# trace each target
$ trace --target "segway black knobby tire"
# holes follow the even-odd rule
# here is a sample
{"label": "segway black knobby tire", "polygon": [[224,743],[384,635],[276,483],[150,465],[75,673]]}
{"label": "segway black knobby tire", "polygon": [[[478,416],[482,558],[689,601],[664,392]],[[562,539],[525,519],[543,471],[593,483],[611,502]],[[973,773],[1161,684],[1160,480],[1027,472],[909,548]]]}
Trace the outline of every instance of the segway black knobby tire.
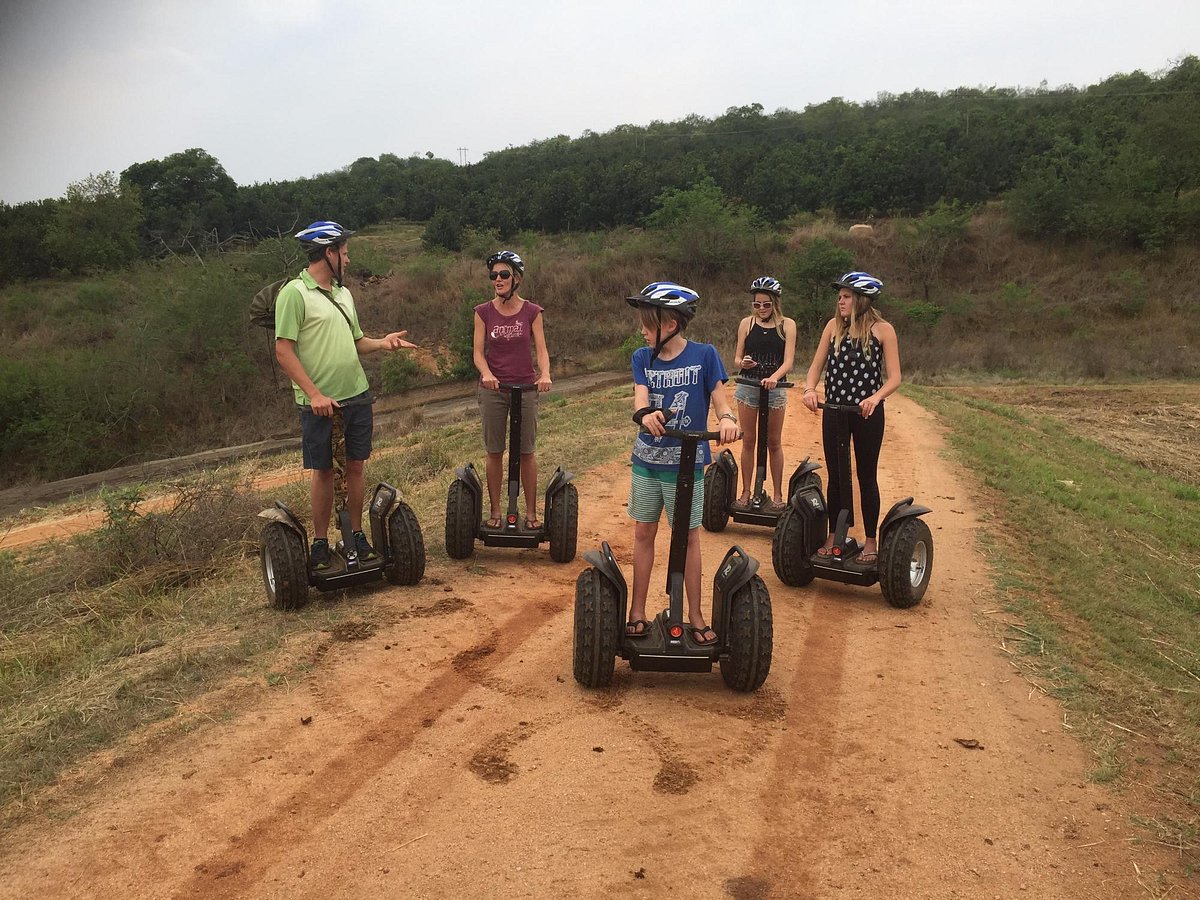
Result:
{"label": "segway black knobby tire", "polygon": [[704,479],[704,502],[702,512],[702,524],[707,531],[720,532],[725,528],[729,520],[728,498],[729,492],[729,481],[728,472],[721,465],[711,464],[705,472]]}
{"label": "segway black knobby tire", "polygon": [[748,692],[758,689],[768,676],[772,658],[773,636],[773,619],[769,592],[761,577],[755,575],[734,593],[730,601],[729,634],[725,637],[730,655],[720,661],[721,674],[726,684],[735,691]]}
{"label": "segway black knobby tire", "polygon": [[578,512],[578,491],[574,484],[568,483],[556,494],[547,517],[550,556],[553,561],[560,563],[569,562],[575,558],[577,547]]}
{"label": "segway black knobby tire", "polygon": [[600,688],[610,684],[614,671],[621,625],[620,597],[617,589],[596,567],[588,567],[577,577],[575,599],[573,670],[576,681],[587,688]]}
{"label": "segway black knobby tire", "polygon": [[805,522],[793,507],[789,506],[781,515],[776,524],[772,541],[772,562],[775,573],[784,584],[793,587],[801,587],[810,584],[815,575],[815,571],[809,560],[805,537]]}
{"label": "segway black knobby tire", "polygon": [[306,603],[308,596],[307,554],[303,539],[295,530],[280,522],[270,522],[263,529],[260,542],[260,561],[264,584],[270,605],[276,609],[287,610],[298,609]]}
{"label": "segway black knobby tire", "polygon": [[887,602],[895,608],[911,608],[920,602],[928,586],[933,567],[933,542],[929,527],[923,520],[910,516],[890,528],[882,543],[878,560],[878,572],[881,590]]}
{"label": "segway black knobby tire", "polygon": [[454,559],[466,559],[473,553],[475,535],[478,524],[475,520],[475,509],[472,495],[464,482],[456,478],[451,484],[448,492],[445,519],[445,545],[448,556]]}
{"label": "segway black knobby tire", "polygon": [[397,500],[397,508],[389,515],[388,536],[391,559],[386,571],[386,578],[393,584],[410,586],[419,583],[424,574],[426,563],[426,554],[422,531],[414,512],[404,501]]}

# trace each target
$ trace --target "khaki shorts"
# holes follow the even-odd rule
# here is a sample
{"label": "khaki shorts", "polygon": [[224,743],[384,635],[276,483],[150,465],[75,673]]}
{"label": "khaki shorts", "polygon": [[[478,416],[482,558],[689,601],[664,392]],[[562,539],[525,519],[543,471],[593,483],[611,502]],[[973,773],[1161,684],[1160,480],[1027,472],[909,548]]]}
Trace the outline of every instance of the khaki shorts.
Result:
{"label": "khaki shorts", "polygon": [[[509,419],[509,400],[511,395],[509,391],[495,391],[480,387],[478,394],[482,420],[483,437],[486,453],[504,453],[510,428]],[[520,454],[531,454],[535,452],[536,443],[538,402],[537,391],[522,391],[521,441]]]}

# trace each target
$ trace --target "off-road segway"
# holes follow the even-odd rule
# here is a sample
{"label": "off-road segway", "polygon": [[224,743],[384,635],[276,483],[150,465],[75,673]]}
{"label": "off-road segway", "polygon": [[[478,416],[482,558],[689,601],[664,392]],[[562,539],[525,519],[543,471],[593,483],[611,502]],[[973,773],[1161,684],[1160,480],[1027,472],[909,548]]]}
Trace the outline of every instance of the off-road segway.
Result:
{"label": "off-road segway", "polygon": [[669,606],[657,615],[644,635],[634,637],[625,634],[628,595],[626,582],[607,542],[603,542],[600,551],[587,551],[583,558],[591,564],[576,580],[574,631],[574,678],[587,688],[603,687],[611,682],[617,655],[628,660],[633,670],[668,672],[710,672],[713,664],[718,662],[724,682],[736,691],[750,692],[763,685],[771,665],[773,633],[771,602],[766,585],[757,574],[759,563],[737,546],[730,547],[713,580],[711,627],[718,635],[715,644],[700,645],[693,642],[684,610],[684,575],[694,484],[694,470],[698,441],[719,439],[719,432],[687,431],[666,428],[665,435],[682,441],[666,586]]}
{"label": "off-road segway", "polygon": [[[739,469],[730,449],[724,449],[705,471],[705,500],[702,519],[703,526],[710,532],[720,532],[725,528],[730,518],[739,523],[759,525],[774,528],[783,511],[771,509],[770,498],[764,487],[767,475],[769,399],[769,389],[763,386],[760,380],[739,376],[736,383],[756,387],[759,392],[759,402],[756,420],[756,468],[753,492],[745,506],[736,503]],[[814,471],[821,467],[806,457],[796,469],[788,481],[788,500],[801,488],[814,484],[819,489],[821,485],[820,477]],[[793,386],[792,382],[780,381],[776,387],[787,389]]]}
{"label": "off-road segway", "polygon": [[508,504],[506,514],[498,527],[488,527],[482,516],[483,487],[472,462],[455,469],[455,478],[448,491],[445,522],[445,544],[448,556],[457,560],[470,557],[476,538],[486,546],[535,548],[548,540],[551,559],[557,562],[570,562],[576,555],[578,516],[578,490],[571,482],[575,475],[557,467],[546,489],[544,503],[544,521],[538,529],[528,529],[517,513],[520,490],[520,455],[522,406],[521,392],[537,390],[537,384],[501,384],[498,389],[510,392],[510,432],[508,446]]}
{"label": "off-road segway", "polygon": [[310,585],[321,591],[333,591],[386,578],[396,585],[416,585],[425,573],[426,557],[422,531],[413,510],[399,497],[397,489],[382,481],[374,490],[368,511],[372,544],[377,554],[375,559],[359,560],[347,503],[345,442],[341,409],[333,409],[333,446],[336,525],[341,538],[330,549],[330,568],[317,572],[312,571],[310,564],[310,545],[305,527],[286,505],[279,501],[257,515],[267,520],[261,533],[260,558],[265,588],[271,605],[280,609],[296,609],[306,602]]}
{"label": "off-road segway", "polygon": [[933,563],[933,542],[929,527],[920,517],[932,511],[928,507],[915,505],[911,496],[892,505],[879,527],[877,560],[866,564],[857,561],[863,547],[847,534],[853,501],[850,467],[850,441],[849,416],[862,415],[859,406],[820,403],[826,415],[836,415],[838,454],[837,471],[830,473],[831,480],[838,477],[844,507],[837,513],[831,556],[825,557],[816,554],[828,535],[828,515],[825,499],[818,484],[802,488],[792,497],[774,532],[772,548],[773,568],[782,582],[790,586],[805,586],[817,577],[866,587],[879,582],[883,596],[892,607],[905,608],[914,606],[922,599],[930,580]]}

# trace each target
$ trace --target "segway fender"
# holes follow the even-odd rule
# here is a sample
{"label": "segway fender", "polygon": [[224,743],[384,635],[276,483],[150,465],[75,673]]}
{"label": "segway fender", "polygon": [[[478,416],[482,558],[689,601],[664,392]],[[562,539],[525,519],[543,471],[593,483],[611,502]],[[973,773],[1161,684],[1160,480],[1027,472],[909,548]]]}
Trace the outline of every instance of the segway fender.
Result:
{"label": "segway fender", "polygon": [[586,551],[583,555],[583,560],[598,570],[618,591],[621,610],[621,621],[625,621],[627,608],[627,584],[611,550],[609,543],[605,541],[599,550]]}
{"label": "segway fender", "polygon": [[555,498],[574,478],[574,474],[563,470],[561,466],[557,467],[551,479],[546,488],[544,505],[547,511],[547,516],[550,508]]}
{"label": "segway fender", "polygon": [[811,461],[810,458],[806,457],[795,470],[789,480],[788,496],[790,500],[797,492],[803,483],[807,475],[820,469],[821,464]]}
{"label": "segway fender", "polygon": [[730,450],[724,449],[711,464],[724,470],[727,475],[727,486],[726,508],[736,500],[738,481],[738,467]]}
{"label": "segway fender", "polygon": [[482,516],[482,496],[483,492],[482,485],[473,463],[468,463],[464,466],[455,468],[454,472],[457,479],[465,484],[473,499],[474,512],[473,521],[477,524],[473,527],[477,528]]}
{"label": "segway fender", "polygon": [[880,537],[896,524],[905,518],[921,516],[931,512],[930,508],[912,503],[914,498],[908,497],[895,503],[889,510],[879,528]]}
{"label": "segway fender", "polygon": [[307,533],[305,528],[291,511],[279,501],[275,501],[273,506],[258,512],[257,517],[283,524],[299,534],[307,547]]}
{"label": "segway fender", "polygon": [[386,555],[390,557],[386,526],[390,512],[395,503],[399,491],[392,486],[384,482],[380,482],[375,489],[368,510],[368,515],[371,527],[373,545]]}
{"label": "segway fender", "polygon": [[755,576],[759,567],[758,560],[748,555],[739,545],[734,545],[728,551],[714,577],[712,594],[713,618],[718,634],[723,637],[729,633],[729,606],[725,599],[732,596]]}

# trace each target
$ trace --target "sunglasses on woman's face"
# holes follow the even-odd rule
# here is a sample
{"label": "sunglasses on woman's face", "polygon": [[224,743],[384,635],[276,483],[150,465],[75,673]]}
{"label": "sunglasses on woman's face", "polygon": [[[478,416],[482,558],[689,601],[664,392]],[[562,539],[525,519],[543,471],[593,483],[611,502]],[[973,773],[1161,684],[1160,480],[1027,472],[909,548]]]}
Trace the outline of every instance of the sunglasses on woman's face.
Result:
{"label": "sunglasses on woman's face", "polygon": [[512,277],[512,271],[500,270],[502,271],[495,271],[489,272],[488,276],[489,280],[508,279]]}
{"label": "sunglasses on woman's face", "polygon": [[773,301],[752,301],[752,307],[756,309],[770,309],[773,305]]}

